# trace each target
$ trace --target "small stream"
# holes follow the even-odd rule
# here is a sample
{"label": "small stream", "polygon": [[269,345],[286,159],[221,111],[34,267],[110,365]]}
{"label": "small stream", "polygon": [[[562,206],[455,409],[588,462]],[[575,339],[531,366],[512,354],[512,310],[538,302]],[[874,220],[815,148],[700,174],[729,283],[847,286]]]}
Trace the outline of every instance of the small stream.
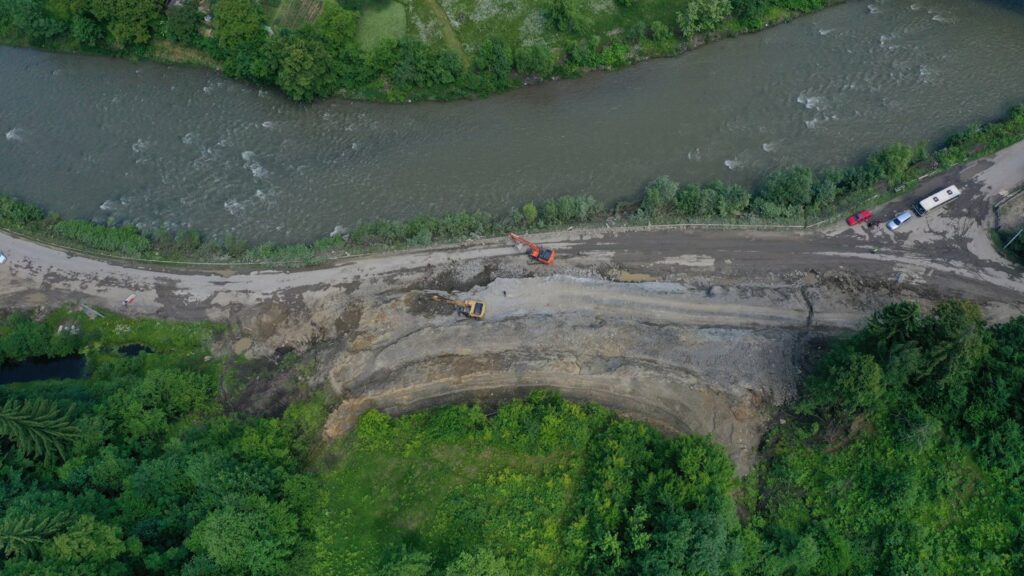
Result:
{"label": "small stream", "polygon": [[41,358],[32,358],[16,364],[0,366],[0,385],[47,380],[66,379],[77,379],[85,377],[86,371],[86,358],[79,354],[55,359]]}

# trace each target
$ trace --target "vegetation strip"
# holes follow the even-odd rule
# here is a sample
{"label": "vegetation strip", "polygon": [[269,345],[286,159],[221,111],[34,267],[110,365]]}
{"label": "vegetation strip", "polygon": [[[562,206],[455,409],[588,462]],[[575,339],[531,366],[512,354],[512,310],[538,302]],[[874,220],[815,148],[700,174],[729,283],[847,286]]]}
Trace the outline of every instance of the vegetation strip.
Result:
{"label": "vegetation strip", "polygon": [[482,212],[461,212],[440,217],[424,215],[407,221],[379,220],[359,225],[350,234],[324,238],[309,244],[249,246],[238,238],[209,239],[192,230],[145,232],[134,226],[103,225],[83,220],[67,220],[12,197],[0,196],[0,227],[32,239],[90,254],[150,263],[220,265],[319,265],[334,259],[376,251],[422,247],[434,244],[500,236],[509,230],[555,230],[577,225],[624,226],[687,224],[728,225],[758,225],[806,227],[824,220],[842,217],[871,203],[877,204],[897,194],[922,175],[987,156],[1024,139],[1024,106],[1017,106],[1004,120],[970,128],[953,136],[939,149],[929,154],[922,146],[892,145],[870,156],[862,166],[845,169],[830,168],[816,174],[802,166],[781,170],[769,175],[753,194],[743,187],[721,183],[682,186],[663,176],[649,184],[638,202],[602,206],[590,196],[564,196],[535,205],[532,201],[502,217]]}
{"label": "vegetation strip", "polygon": [[63,51],[88,52],[208,65],[212,62],[229,76],[278,87],[289,97],[302,102],[334,95],[396,102],[483,96],[522,85],[525,80],[572,76],[597,68],[616,68],[654,56],[674,55],[718,37],[750,32],[838,2],[830,0],[702,0],[637,2],[633,0],[528,0],[495,8],[492,0],[412,0],[408,5],[415,18],[404,35],[361,44],[356,35],[361,16],[382,8],[374,0],[236,0],[155,2],[150,0],[0,0],[0,42]]}
{"label": "vegetation strip", "polygon": [[[573,404],[545,391],[486,412],[481,406],[457,405],[396,418],[369,411],[349,437],[324,445],[320,435],[329,402],[308,389],[309,360],[286,355],[277,366],[213,357],[208,349],[220,326],[121,317],[111,311],[95,319],[62,309],[37,318],[21,312],[0,316],[0,367],[29,358],[86,355],[86,377],[0,386],[0,442],[4,446],[0,522],[0,574],[142,574],[443,576],[744,574],[754,576],[802,574],[1018,574],[1024,566],[1024,404],[1024,318],[986,327],[976,306],[954,300],[925,315],[912,303],[892,305],[875,314],[860,333],[837,340],[802,386],[802,400],[789,407],[760,450],[761,465],[739,480],[723,450],[708,439],[685,435],[668,439],[645,424],[623,419],[598,406]],[[289,382],[294,401],[279,417],[249,416],[231,410],[250,383],[270,377]],[[143,347],[135,356],[124,352],[128,345]]]}

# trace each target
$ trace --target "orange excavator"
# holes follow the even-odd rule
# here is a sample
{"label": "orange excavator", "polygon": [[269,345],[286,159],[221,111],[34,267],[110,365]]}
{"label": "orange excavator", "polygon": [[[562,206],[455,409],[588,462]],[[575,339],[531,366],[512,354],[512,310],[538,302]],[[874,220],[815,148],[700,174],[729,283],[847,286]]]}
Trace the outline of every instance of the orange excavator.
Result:
{"label": "orange excavator", "polygon": [[554,261],[557,252],[553,249],[543,247],[536,244],[519,235],[513,233],[509,233],[509,237],[516,243],[521,244],[527,247],[527,255],[534,260],[545,265],[551,265]]}

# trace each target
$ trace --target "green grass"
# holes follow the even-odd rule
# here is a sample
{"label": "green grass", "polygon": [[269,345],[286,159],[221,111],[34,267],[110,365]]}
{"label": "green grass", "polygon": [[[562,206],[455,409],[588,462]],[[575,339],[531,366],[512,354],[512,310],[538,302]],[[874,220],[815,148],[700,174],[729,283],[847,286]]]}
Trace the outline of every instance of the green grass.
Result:
{"label": "green grass", "polygon": [[360,433],[336,447],[337,463],[317,478],[320,488],[314,532],[318,535],[311,563],[315,574],[377,575],[379,559],[392,557],[403,549],[427,549],[436,562],[446,563],[462,551],[485,547],[519,555],[516,561],[524,570],[548,573],[557,563],[558,527],[570,501],[572,481],[567,480],[572,458],[569,454],[532,455],[500,444],[494,439],[468,434],[446,439],[442,430],[447,414],[472,412],[471,420],[482,416],[478,408],[459,407],[393,420],[394,431],[384,446]]}
{"label": "green grass", "polygon": [[407,24],[406,7],[401,3],[393,1],[382,7],[365,8],[360,17],[357,38],[359,45],[365,49],[371,49],[385,39],[398,39],[405,35],[407,30]]}

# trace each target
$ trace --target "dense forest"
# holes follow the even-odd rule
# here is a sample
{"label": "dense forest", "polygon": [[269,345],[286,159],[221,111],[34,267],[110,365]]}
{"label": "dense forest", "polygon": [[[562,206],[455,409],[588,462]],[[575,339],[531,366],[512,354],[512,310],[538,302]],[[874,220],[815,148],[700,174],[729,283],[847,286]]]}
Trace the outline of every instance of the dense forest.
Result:
{"label": "dense forest", "polygon": [[319,437],[329,402],[308,392],[277,417],[250,417],[227,408],[252,372],[243,362],[210,355],[217,326],[79,314],[62,309],[40,318],[13,312],[0,319],[0,366],[8,368],[27,358],[84,355],[88,369],[78,378],[0,386],[0,574],[105,575],[130,574],[241,575],[310,574],[460,576],[539,574],[674,575],[1021,574],[1024,570],[1024,319],[987,327],[974,305],[952,300],[925,315],[914,303],[896,304],[875,314],[861,332],[835,342],[762,447],[761,463],[750,476],[739,480],[721,448],[698,436],[664,437],[645,424],[619,418],[601,407],[572,404],[544,391],[492,411],[462,405],[394,418],[370,411],[346,439],[326,444]]}
{"label": "dense forest", "polygon": [[416,98],[444,99],[489,94],[519,85],[526,79],[573,75],[588,69],[619,67],[645,57],[672,54],[711,35],[738,33],[763,27],[767,23],[824,7],[828,0],[663,0],[639,2],[632,0],[530,0],[498,8],[489,0],[201,0],[0,0],[0,41],[59,50],[87,51],[217,66],[232,77],[277,86],[294,100],[307,101],[340,93],[354,97],[400,101]]}

